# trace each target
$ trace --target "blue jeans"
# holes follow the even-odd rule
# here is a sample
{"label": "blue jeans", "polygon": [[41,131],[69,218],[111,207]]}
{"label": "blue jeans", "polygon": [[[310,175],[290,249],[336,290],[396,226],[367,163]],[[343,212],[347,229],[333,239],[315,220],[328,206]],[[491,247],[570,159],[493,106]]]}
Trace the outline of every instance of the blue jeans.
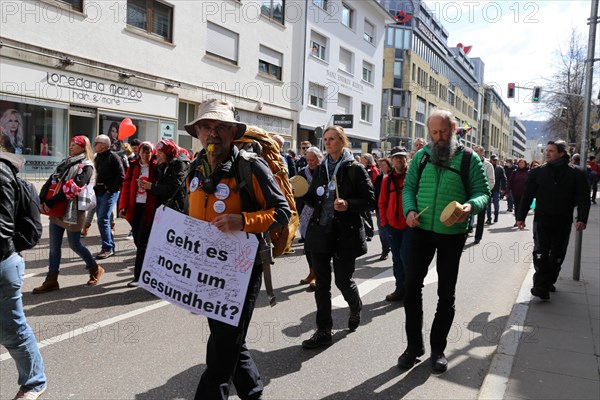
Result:
{"label": "blue jeans", "polygon": [[405,291],[404,285],[408,262],[408,252],[412,235],[412,229],[408,227],[404,229],[398,229],[391,227],[389,224],[384,227],[390,238],[390,245],[393,263],[393,271],[396,283],[396,293],[404,293]]}
{"label": "blue jeans", "polygon": [[499,205],[500,197],[500,192],[498,191],[496,192],[491,192],[491,193],[490,203],[488,203],[487,212],[487,218],[491,220],[492,203],[494,207],[494,217],[497,218],[499,214],[499,210],[500,204]]}
{"label": "blue jeans", "polygon": [[390,251],[390,239],[389,234],[386,229],[385,229],[381,226],[381,222],[379,210],[380,209],[376,209],[376,216],[378,231],[382,248],[382,253],[386,253]]}
{"label": "blue jeans", "polygon": [[44,371],[44,364],[33,333],[26,320],[23,308],[21,288],[22,288],[25,265],[23,258],[19,254],[15,253],[0,263],[0,343],[4,346],[15,361],[18,373],[18,383],[23,391],[40,390],[46,386],[46,377]]}
{"label": "blue jeans", "polygon": [[[51,222],[49,228],[50,249],[49,260],[49,273],[58,273],[60,269],[61,253],[62,242],[65,230],[65,228]],[[78,231],[67,231],[67,235],[69,247],[84,260],[87,269],[93,268],[96,264],[95,260],[90,252],[81,241],[81,231],[77,230]]]}
{"label": "blue jeans", "polygon": [[97,197],[97,207],[96,205],[98,227],[99,229],[102,241],[102,250],[115,250],[115,246],[110,225],[110,216],[119,196],[119,192],[112,193],[106,192],[105,193]]}

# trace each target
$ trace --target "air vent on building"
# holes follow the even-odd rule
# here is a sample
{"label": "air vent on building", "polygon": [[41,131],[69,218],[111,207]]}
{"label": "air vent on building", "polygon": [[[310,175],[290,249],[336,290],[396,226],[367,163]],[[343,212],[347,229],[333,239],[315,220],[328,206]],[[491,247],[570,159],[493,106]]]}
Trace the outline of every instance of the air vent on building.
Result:
{"label": "air vent on building", "polygon": [[80,106],[78,105],[72,105],[71,103],[69,110],[69,115],[73,115],[92,118],[95,118],[97,114],[97,110],[96,108]]}

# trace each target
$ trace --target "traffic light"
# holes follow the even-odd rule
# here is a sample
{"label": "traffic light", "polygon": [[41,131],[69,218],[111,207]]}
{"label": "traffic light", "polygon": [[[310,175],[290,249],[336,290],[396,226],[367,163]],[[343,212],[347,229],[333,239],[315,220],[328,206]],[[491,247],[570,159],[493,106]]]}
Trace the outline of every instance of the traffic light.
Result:
{"label": "traffic light", "polygon": [[541,91],[541,87],[534,87],[533,92],[533,102],[535,103],[539,103],[540,101]]}
{"label": "traffic light", "polygon": [[562,107],[561,110],[560,117],[562,118],[566,118],[567,116],[567,107]]}
{"label": "traffic light", "polygon": [[514,98],[515,96],[515,83],[508,83],[507,99],[508,98]]}

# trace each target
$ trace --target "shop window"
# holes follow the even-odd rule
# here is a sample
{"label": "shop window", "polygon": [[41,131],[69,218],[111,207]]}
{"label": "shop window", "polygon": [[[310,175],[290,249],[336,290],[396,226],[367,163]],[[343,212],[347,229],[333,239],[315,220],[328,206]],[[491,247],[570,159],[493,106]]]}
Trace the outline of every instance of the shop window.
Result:
{"label": "shop window", "polygon": [[283,56],[282,53],[277,52],[264,46],[260,45],[259,50],[259,72],[277,80],[281,80],[282,74],[282,60]]}
{"label": "shop window", "polygon": [[127,0],[127,24],[134,27],[145,31],[150,34],[156,35],[169,42],[172,42],[173,12],[173,7],[157,0]]}
{"label": "shop window", "polygon": [[[117,151],[121,150],[122,144],[130,141],[135,138],[141,141],[149,141],[152,143],[156,143],[159,138],[159,127],[158,120],[154,119],[137,117],[126,115],[108,113],[104,114],[100,114],[100,120],[99,133],[108,135],[111,140],[111,149]],[[133,124],[136,126],[136,132],[131,136],[122,141],[118,139],[118,127],[121,121],[126,117],[131,119]]]}
{"label": "shop window", "polygon": [[261,8],[261,13],[266,16],[283,24],[284,20],[285,0],[263,0]]}
{"label": "shop window", "polygon": [[229,30],[211,22],[207,22],[207,32],[206,53],[220,58],[229,61],[237,66],[238,60],[238,55],[239,35],[235,32]]}

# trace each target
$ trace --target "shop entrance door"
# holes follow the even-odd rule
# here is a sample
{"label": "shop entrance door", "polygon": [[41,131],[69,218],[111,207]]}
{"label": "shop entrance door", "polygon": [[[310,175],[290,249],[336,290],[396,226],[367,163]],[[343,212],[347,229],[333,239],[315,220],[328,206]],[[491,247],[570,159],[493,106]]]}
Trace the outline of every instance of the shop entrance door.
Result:
{"label": "shop entrance door", "polygon": [[71,105],[69,112],[69,129],[68,138],[79,135],[88,137],[92,144],[94,139],[98,134],[97,129],[97,109]]}

